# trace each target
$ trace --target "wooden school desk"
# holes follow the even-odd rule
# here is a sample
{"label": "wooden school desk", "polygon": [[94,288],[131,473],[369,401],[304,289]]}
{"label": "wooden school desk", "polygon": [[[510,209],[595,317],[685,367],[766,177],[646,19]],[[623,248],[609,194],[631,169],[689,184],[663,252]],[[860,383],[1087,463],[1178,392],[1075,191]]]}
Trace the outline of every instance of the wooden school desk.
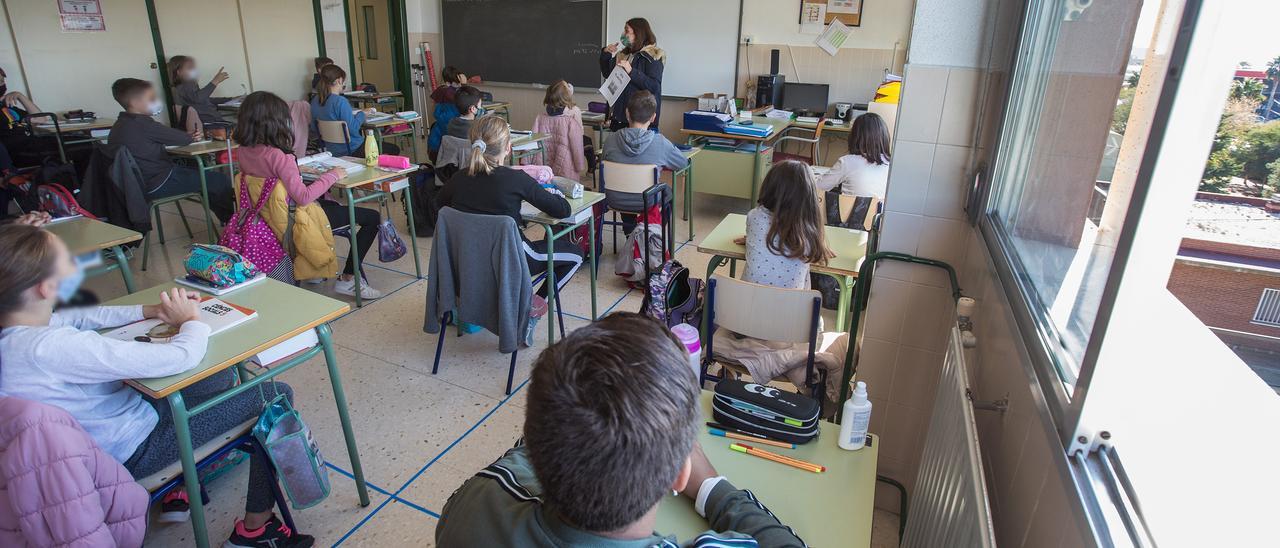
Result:
{"label": "wooden school desk", "polygon": [[[99,117],[91,121],[83,122],[76,122],[64,120],[51,121],[43,123],[33,124],[33,130],[36,135],[54,136],[58,146],[59,157],[62,162],[67,162],[65,151],[65,145],[84,143],[100,140],[105,141],[107,137],[94,137],[88,133],[93,130],[108,129],[114,125],[116,118]],[[85,136],[66,140],[66,135],[85,131]],[[59,115],[52,113],[35,113],[34,116],[49,116],[55,118]],[[28,113],[29,117],[34,115]]]}
{"label": "wooden school desk", "polygon": [[[393,115],[393,117],[366,123],[361,128],[372,130],[374,133],[381,152],[385,137],[408,137],[412,151],[411,161],[416,163],[418,160],[418,140],[413,133],[418,125],[425,119],[421,116],[413,119],[402,119]],[[395,133],[385,133],[390,127],[405,124],[409,125],[409,130]]]}
{"label": "wooden school desk", "polygon": [[83,217],[78,217],[62,221],[57,221],[42,227],[63,239],[73,257],[96,251],[108,251],[115,264],[106,264],[88,271],[87,275],[94,276],[119,269],[128,294],[135,291],[134,282],[123,245],[142,239],[142,235],[137,232],[100,221]]}
{"label": "wooden school desk", "polygon": [[589,127],[594,129],[596,135],[596,139],[594,145],[597,151],[601,151],[603,146],[604,136],[604,131],[607,125],[606,115],[601,113],[587,112],[582,112],[582,122],[584,127]]}
{"label": "wooden school desk", "polygon": [[[774,129],[766,138],[696,130],[680,129],[687,137],[687,143],[691,145],[708,137],[725,138],[748,144],[752,151],[750,157],[744,158],[745,154],[737,150],[729,150],[709,145],[702,155],[700,169],[704,169],[704,174],[699,179],[701,192],[749,199],[751,204],[756,204],[760,182],[772,163],[772,149],[769,145],[790,125],[791,121],[757,116],[752,118],[754,126],[770,126]],[[743,183],[744,178],[748,183],[745,189]]]}
{"label": "wooden school desk", "polygon": [[[551,137],[546,133],[531,132],[529,133],[515,133],[513,132],[511,136],[511,145],[513,149],[508,161],[509,165],[517,165],[519,161],[527,157],[539,156],[539,164],[545,164],[545,153],[544,142]],[[527,150],[515,150],[515,147],[525,146],[531,144],[536,144],[536,148]]]}
{"label": "wooden school desk", "polygon": [[[840,227],[824,226],[827,245],[837,256],[829,260],[827,265],[810,265],[811,272],[829,276],[837,280],[841,288],[840,299],[837,311],[835,328],[830,331],[845,331],[854,284],[858,276],[858,271],[866,254],[869,233]],[[705,280],[709,279],[716,268],[730,261],[730,277],[736,277],[736,260],[745,260],[745,246],[734,243],[734,239],[746,234],[746,216],[742,214],[729,214],[696,246],[699,252],[714,255],[708,264]]]}
{"label": "wooden school desk", "polygon": [[[339,189],[344,192],[348,211],[349,255],[358,253],[356,238],[357,227],[351,221],[355,216],[355,207],[357,203],[374,200],[382,200],[394,191],[386,192],[377,187],[402,179],[406,179],[419,169],[416,165],[407,170],[398,172],[390,172],[367,166],[362,170],[337,181],[332,188]],[[408,246],[413,254],[416,278],[421,279],[422,275],[418,249],[416,245],[416,225],[412,205],[406,207],[408,232]],[[362,282],[361,261],[354,260],[354,290],[356,306],[362,308],[361,288]],[[406,205],[412,204],[411,196],[412,182],[406,180],[402,190],[402,199]],[[363,164],[364,160],[347,157],[349,161]],[[358,189],[365,192],[358,199],[353,192]]]}
{"label": "wooden school desk", "polygon": [[[190,417],[203,412],[243,392],[253,390],[288,370],[323,352],[361,506],[369,506],[368,493],[350,419],[340,373],[331,341],[330,322],[351,308],[346,303],[272,279],[268,279],[219,297],[225,301],[257,310],[258,317],[210,338],[206,354],[200,365],[189,371],[167,377],[126,381],[130,386],[154,399],[166,399],[171,406],[180,458],[187,493],[201,493],[189,424]],[[313,328],[320,340],[317,345],[263,369],[245,367],[244,362],[251,356]],[[232,367],[239,383],[204,403],[188,408],[180,389]],[[204,508],[199,496],[192,495],[190,511],[196,545],[202,548],[209,546]],[[155,304],[160,292],[177,286],[169,283],[103,303],[107,305]]]}
{"label": "wooden school desk", "polygon": [[489,101],[487,102],[482,102],[481,107],[487,111],[493,111],[494,113],[498,113],[510,124],[510,103],[505,101]]}
{"label": "wooden school desk", "polygon": [[[202,204],[208,232],[207,233],[213,243],[218,242],[218,236],[209,207],[209,202],[206,172],[224,167],[228,168],[228,179],[233,182],[235,171],[234,167],[233,150],[239,146],[233,141],[206,140],[179,147],[166,147],[168,153],[172,156],[190,161],[194,163],[199,175],[201,186]],[[224,151],[228,153],[227,163],[220,163],[216,160],[217,154]]]}
{"label": "wooden school desk", "polygon": [[[591,321],[597,318],[597,261],[595,237],[596,233],[595,218],[593,211],[594,204],[603,201],[605,197],[604,193],[584,191],[582,197],[577,199],[568,199],[571,209],[570,215],[563,219],[557,219],[540,212],[526,214],[522,211],[522,217],[525,221],[542,225],[547,243],[547,278],[546,282],[548,289],[548,345],[554,343],[556,318],[556,300],[557,290],[554,268],[554,245],[556,240],[572,232],[578,227],[584,224],[588,224],[589,240],[589,262],[591,301]],[[585,219],[575,220],[583,212]]]}
{"label": "wooden school desk", "polygon": [[395,110],[399,110],[403,97],[403,93],[399,91],[392,91],[369,93],[357,91],[350,91],[343,94],[350,101],[354,103],[373,105],[376,108],[389,104],[394,106]]}
{"label": "wooden school desk", "polygon": [[[737,488],[750,490],[783,524],[792,528],[798,536],[810,546],[825,547],[865,547],[870,545],[878,453],[881,438],[870,434],[871,445],[857,451],[846,451],[837,446],[839,425],[819,420],[820,434],[818,438],[793,450],[757,445],[763,449],[825,466],[827,470],[821,473],[812,473],[730,450],[729,445],[737,440],[711,436],[703,422],[712,421],[711,406],[712,392],[703,391],[701,395],[702,415],[699,424],[699,439],[709,462]],[[682,496],[665,497],[659,507],[655,529],[661,534],[673,534],[682,540],[689,540],[710,528],[706,520],[696,513],[691,500]]]}

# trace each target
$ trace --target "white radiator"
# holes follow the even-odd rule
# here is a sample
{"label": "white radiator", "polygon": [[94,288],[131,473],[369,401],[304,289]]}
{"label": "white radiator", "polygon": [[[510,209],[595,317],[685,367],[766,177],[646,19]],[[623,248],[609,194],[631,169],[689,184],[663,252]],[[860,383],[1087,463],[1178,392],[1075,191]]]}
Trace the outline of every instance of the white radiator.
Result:
{"label": "white radiator", "polygon": [[973,408],[967,395],[968,379],[959,330],[953,326],[936,396],[921,462],[911,498],[903,547],[933,548],[938,547],[995,547],[993,526],[984,477]]}

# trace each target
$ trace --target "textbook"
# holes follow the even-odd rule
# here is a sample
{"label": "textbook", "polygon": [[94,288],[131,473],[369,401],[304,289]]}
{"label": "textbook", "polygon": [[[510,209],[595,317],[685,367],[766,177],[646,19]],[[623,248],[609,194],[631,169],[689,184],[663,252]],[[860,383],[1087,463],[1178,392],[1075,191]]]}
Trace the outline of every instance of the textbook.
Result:
{"label": "textbook", "polygon": [[343,168],[349,176],[365,169],[363,164],[353,162],[343,158],[335,157],[329,152],[323,152],[298,159],[299,170],[304,181],[313,181],[329,171],[337,167]]}
{"label": "textbook", "polygon": [[390,119],[395,117],[395,115],[389,113],[381,112],[377,112],[372,114],[368,114],[366,117],[366,123],[373,123],[382,121]]}
{"label": "textbook", "polygon": [[[211,335],[215,335],[258,317],[257,311],[227,302],[215,297],[202,297],[199,309],[199,319],[211,327]],[[120,340],[156,343],[167,343],[179,333],[179,328],[166,324],[158,318],[152,318],[133,323],[105,332],[104,336]]]}

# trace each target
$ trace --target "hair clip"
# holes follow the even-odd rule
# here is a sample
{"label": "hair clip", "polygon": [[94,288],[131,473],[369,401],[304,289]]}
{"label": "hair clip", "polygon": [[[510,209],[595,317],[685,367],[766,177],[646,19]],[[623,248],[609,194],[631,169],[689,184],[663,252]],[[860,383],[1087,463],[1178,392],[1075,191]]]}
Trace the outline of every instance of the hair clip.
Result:
{"label": "hair clip", "polygon": [[487,145],[482,139],[477,139],[472,142],[472,148],[479,149],[481,153],[485,152],[487,149]]}

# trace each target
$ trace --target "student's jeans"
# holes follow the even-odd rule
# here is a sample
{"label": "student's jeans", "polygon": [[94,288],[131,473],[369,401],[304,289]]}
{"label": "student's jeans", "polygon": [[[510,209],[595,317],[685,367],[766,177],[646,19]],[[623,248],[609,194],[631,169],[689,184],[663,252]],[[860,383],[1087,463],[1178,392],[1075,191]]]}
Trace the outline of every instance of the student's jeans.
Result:
{"label": "student's jeans", "polygon": [[[355,207],[355,223],[358,228],[356,235],[356,250],[349,252],[344,273],[348,275],[354,274],[355,261],[360,261],[362,274],[364,257],[377,239],[381,220],[379,211],[367,208]],[[317,201],[329,220],[330,226],[335,229],[350,226],[347,207],[334,201],[322,199]],[[366,279],[368,274],[363,274]]]}
{"label": "student's jeans", "polygon": [[[580,247],[562,238],[556,248],[554,255],[554,268],[557,292],[570,280],[583,263],[584,254]],[[523,245],[527,258],[530,274],[534,278],[547,270],[547,247],[545,239],[534,242],[524,240]],[[536,292],[538,296],[546,298],[549,290],[548,286],[544,281]]]}
{"label": "student's jeans", "polygon": [[[229,221],[234,212],[235,204],[233,198],[233,190],[230,179],[223,173],[219,171],[210,171],[205,173],[208,190],[209,208],[218,219],[224,224]],[[190,193],[200,194],[200,174],[196,169],[186,166],[175,166],[171,172],[167,180],[158,187],[148,192],[147,196],[148,200],[152,200]]]}
{"label": "student's jeans", "polygon": [[[264,406],[264,396],[268,403],[279,394],[285,395],[292,402],[293,390],[281,381],[262,384],[263,390],[248,390],[204,412],[191,416],[189,421],[192,447],[197,448],[220,437],[245,422],[260,416]],[[136,478],[145,478],[177,462],[179,455],[172,412],[167,400],[147,400],[159,415],[159,421],[144,441],[124,463],[125,468]],[[250,455],[249,483],[244,510],[249,513],[268,512],[274,507],[269,458],[259,450]],[[191,408],[211,399],[233,385],[234,377],[230,369],[182,389],[185,406]],[[199,503],[199,494],[188,493],[193,505]]]}

